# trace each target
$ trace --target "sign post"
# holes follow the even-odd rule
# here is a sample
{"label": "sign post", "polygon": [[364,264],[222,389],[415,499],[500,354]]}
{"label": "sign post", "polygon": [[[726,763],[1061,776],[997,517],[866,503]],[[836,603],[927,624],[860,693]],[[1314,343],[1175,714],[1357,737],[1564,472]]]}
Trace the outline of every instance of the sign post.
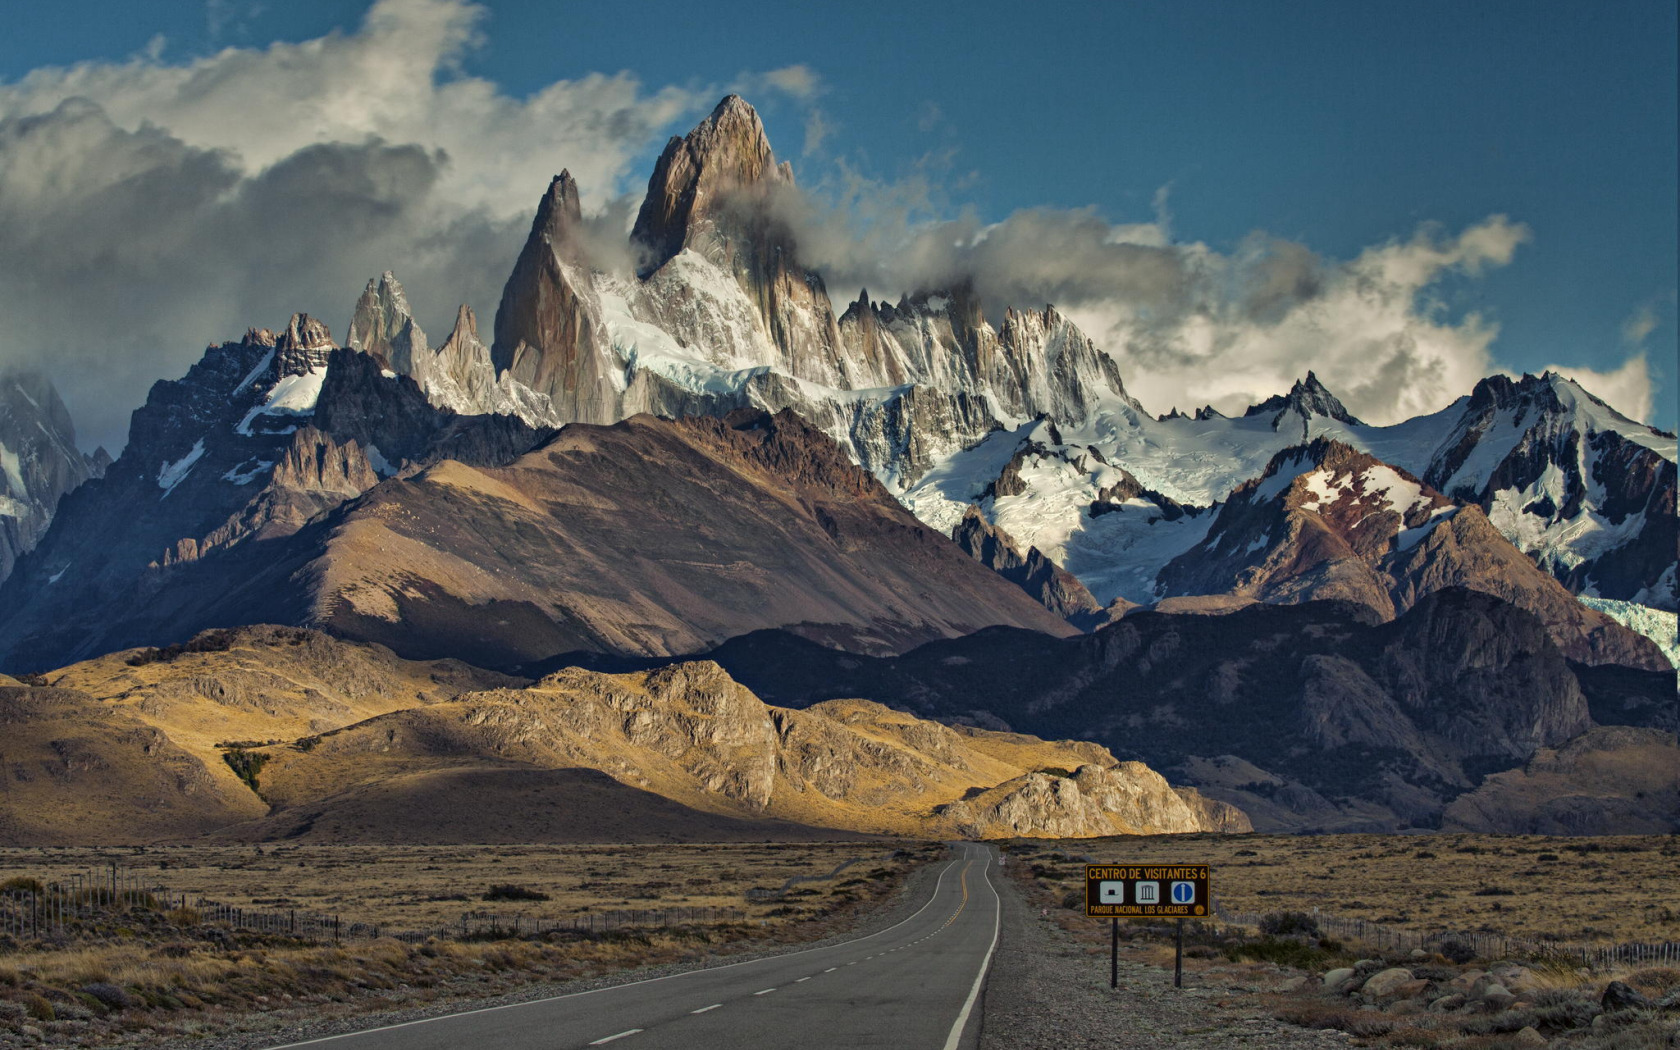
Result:
{"label": "sign post", "polygon": [[1206,865],[1109,865],[1087,864],[1086,910],[1089,917],[1111,917],[1111,988],[1118,986],[1118,920],[1122,917],[1152,917],[1175,918],[1177,922],[1174,986],[1182,988],[1183,924],[1187,917],[1204,917],[1211,914],[1210,868]]}
{"label": "sign post", "polygon": [[1119,939],[1118,918],[1111,918],[1111,989],[1118,989],[1118,943]]}

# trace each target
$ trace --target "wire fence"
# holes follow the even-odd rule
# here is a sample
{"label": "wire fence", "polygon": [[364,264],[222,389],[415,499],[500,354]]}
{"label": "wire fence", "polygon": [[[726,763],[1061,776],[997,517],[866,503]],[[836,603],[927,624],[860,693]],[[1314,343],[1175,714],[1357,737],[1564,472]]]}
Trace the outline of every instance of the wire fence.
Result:
{"label": "wire fence", "polygon": [[390,924],[343,919],[341,915],[302,910],[234,906],[147,883],[133,871],[114,865],[106,872],[89,872],[49,882],[13,878],[0,893],[0,936],[19,942],[43,941],[58,942],[107,935],[113,923],[153,916],[177,925],[208,924],[313,942],[334,942],[392,937],[414,944],[429,939],[465,939],[545,936],[560,933],[596,934],[632,928],[653,928],[743,921],[748,917],[742,909],[704,906],[579,911],[557,917],[482,910],[467,911],[456,921],[419,929],[401,928]]}
{"label": "wire fence", "polygon": [[[1315,911],[1309,914],[1321,936],[1360,942],[1382,951],[1420,950],[1432,953],[1469,952],[1480,958],[1524,958],[1573,963],[1587,968],[1604,969],[1617,965],[1680,965],[1680,942],[1647,942],[1591,945],[1541,938],[1527,938],[1498,933],[1461,931],[1446,929],[1424,930],[1400,929],[1369,921],[1345,918]],[[1229,924],[1258,928],[1268,916],[1261,913],[1228,910],[1214,900],[1214,915]]]}
{"label": "wire fence", "polygon": [[868,855],[850,858],[842,861],[827,873],[822,874],[789,877],[779,888],[749,888],[744,895],[750,900],[762,901],[779,899],[801,883],[826,881],[834,878],[853,865],[869,861],[891,861],[904,855],[904,851],[895,849],[879,855]]}

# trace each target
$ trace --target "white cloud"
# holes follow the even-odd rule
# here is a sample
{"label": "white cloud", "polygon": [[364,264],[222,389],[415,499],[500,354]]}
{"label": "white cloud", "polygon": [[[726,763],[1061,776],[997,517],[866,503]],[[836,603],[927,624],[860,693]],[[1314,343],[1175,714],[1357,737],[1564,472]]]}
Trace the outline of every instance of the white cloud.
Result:
{"label": "white cloud", "polygon": [[1574,381],[1630,418],[1642,422],[1651,422],[1654,405],[1654,392],[1646,358],[1643,353],[1636,353],[1613,371],[1602,372],[1580,367],[1552,365],[1550,369]]}
{"label": "white cloud", "polygon": [[1649,303],[1639,308],[1625,320],[1622,326],[1622,335],[1625,342],[1634,347],[1642,347],[1645,341],[1659,326],[1659,319],[1655,308]]}
{"label": "white cloud", "polygon": [[846,297],[862,284],[878,299],[970,280],[993,316],[1007,306],[1036,308],[1052,302],[1118,359],[1129,389],[1155,411],[1212,404],[1230,413],[1287,388],[1311,369],[1360,416],[1382,424],[1439,409],[1497,368],[1489,352],[1498,326],[1476,313],[1451,319],[1433,293],[1449,273],[1471,278],[1509,262],[1530,231],[1498,214],[1454,234],[1426,224],[1408,238],[1374,246],[1347,261],[1322,258],[1303,245],[1256,232],[1230,253],[1172,240],[1166,186],[1154,198],[1155,221],[1113,225],[1091,209],[1026,209],[986,227],[965,216],[944,222],[926,218],[943,204],[937,181],[924,170],[896,183],[876,182],[843,169],[843,178],[817,184],[813,197],[793,193],[780,203],[808,262],[824,272],[831,288]]}
{"label": "white cloud", "polygon": [[[390,267],[403,279],[424,325],[440,340],[458,302],[469,301],[488,322],[539,195],[562,166],[578,178],[597,240],[618,249],[647,174],[631,165],[677,123],[710,109],[721,89],[647,89],[629,72],[557,81],[521,100],[459,69],[479,38],[483,8],[463,0],[378,0],[355,31],[166,63],[157,47],[125,60],[36,70],[0,92],[0,359],[46,364],[91,439],[120,444],[127,413],[155,377],[181,375],[203,345],[308,309],[339,329],[366,278]],[[877,298],[970,280],[992,311],[1054,303],[1114,354],[1131,389],[1156,411],[1211,402],[1228,412],[1286,388],[1311,367],[1360,415],[1380,423],[1439,408],[1491,371],[1495,323],[1474,314],[1453,318],[1436,299],[1440,281],[1507,265],[1529,231],[1499,215],[1452,234],[1432,226],[1340,261],[1259,232],[1229,252],[1173,240],[1166,186],[1157,193],[1151,221],[1115,225],[1092,210],[1026,209],[988,226],[951,200],[953,149],[924,156],[903,179],[883,184],[837,161],[814,188],[778,200],[806,263],[821,271],[839,299],[866,284]],[[817,72],[800,65],[737,77],[734,90],[790,98],[805,113],[805,152],[819,151],[831,125],[812,103],[826,88]],[[1582,381],[1625,412],[1649,414],[1650,385],[1643,358]],[[206,17],[236,20],[254,5],[211,2]],[[1636,350],[1655,318],[1636,314],[1625,331]],[[931,128],[942,118],[930,102],[917,118]]]}
{"label": "white cloud", "polygon": [[[128,412],[155,378],[181,376],[207,342],[237,337],[250,325],[281,325],[294,309],[315,313],[340,332],[361,285],[385,268],[396,269],[429,331],[447,326],[459,301],[470,301],[487,324],[541,194],[554,173],[569,167],[601,228],[624,223],[626,195],[638,201],[646,174],[631,165],[675,126],[711,108],[723,89],[647,89],[629,73],[562,79],[521,100],[460,71],[460,61],[477,45],[484,9],[465,0],[378,0],[355,30],[169,63],[158,46],[122,61],[40,68],[0,90],[0,346],[0,361],[44,365],[66,395],[84,437],[116,446],[124,440]],[[212,1],[205,13],[223,32],[237,32],[256,4]],[[793,66],[764,77],[795,97],[820,91],[819,77]]]}
{"label": "white cloud", "polygon": [[822,144],[832,129],[821,109],[811,108],[807,114],[804,128],[805,132],[802,155],[808,157],[818,152]]}
{"label": "white cloud", "polygon": [[769,87],[802,101],[809,101],[823,92],[824,86],[820,77],[816,72],[806,65],[798,64],[769,71],[762,75],[764,83]]}
{"label": "white cloud", "polygon": [[133,132],[149,122],[196,148],[229,151],[243,172],[256,173],[307,146],[324,142],[361,143],[372,139],[439,150],[451,160],[440,173],[439,196],[463,207],[483,207],[499,217],[529,211],[558,167],[569,166],[586,196],[600,201],[621,193],[634,155],[671,122],[715,101],[706,94],[671,87],[648,94],[630,73],[556,81],[527,99],[513,99],[483,78],[446,75],[477,41],[484,8],[460,0],[378,0],[357,31],[258,49],[233,48],[177,66],[140,56],[123,63],[94,62],[35,70],[13,85],[0,86],[0,117],[47,113],[68,97],[84,97],[99,105],[117,126]]}

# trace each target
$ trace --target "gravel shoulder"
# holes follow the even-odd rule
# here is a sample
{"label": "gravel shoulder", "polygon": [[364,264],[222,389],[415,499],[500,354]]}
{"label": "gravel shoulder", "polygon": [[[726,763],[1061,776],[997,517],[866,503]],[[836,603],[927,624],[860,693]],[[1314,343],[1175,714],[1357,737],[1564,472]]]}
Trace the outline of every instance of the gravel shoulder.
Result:
{"label": "gravel shoulder", "polygon": [[[1108,937],[1079,938],[1056,924],[1057,908],[1044,917],[1016,880],[1005,876],[998,887],[1003,904],[999,944],[985,990],[980,1050],[1076,1050],[1080,1048],[1248,1047],[1263,1050],[1340,1050],[1351,1045],[1345,1033],[1303,1029],[1275,1019],[1269,997],[1295,974],[1269,965],[1187,959],[1183,989],[1174,989],[1170,955],[1164,968],[1140,957],[1159,955],[1157,947],[1122,943],[1118,990],[1110,989]],[[1099,920],[1081,920],[1103,935],[1108,931]]]}

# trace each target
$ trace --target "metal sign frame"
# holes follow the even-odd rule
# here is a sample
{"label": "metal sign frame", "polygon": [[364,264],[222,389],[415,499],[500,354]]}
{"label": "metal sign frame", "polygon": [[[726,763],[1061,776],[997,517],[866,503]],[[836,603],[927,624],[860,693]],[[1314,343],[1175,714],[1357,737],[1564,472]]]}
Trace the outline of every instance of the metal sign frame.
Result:
{"label": "metal sign frame", "polygon": [[1119,918],[1171,918],[1177,920],[1174,985],[1181,989],[1183,977],[1183,927],[1185,918],[1204,919],[1212,915],[1211,872],[1209,865],[1119,865],[1087,864],[1086,912],[1089,917],[1107,917],[1111,919],[1111,988],[1118,988]]}
{"label": "metal sign frame", "polygon": [[1086,914],[1091,917],[1122,918],[1208,918],[1211,914],[1211,873],[1208,865],[1113,865],[1087,864]]}

